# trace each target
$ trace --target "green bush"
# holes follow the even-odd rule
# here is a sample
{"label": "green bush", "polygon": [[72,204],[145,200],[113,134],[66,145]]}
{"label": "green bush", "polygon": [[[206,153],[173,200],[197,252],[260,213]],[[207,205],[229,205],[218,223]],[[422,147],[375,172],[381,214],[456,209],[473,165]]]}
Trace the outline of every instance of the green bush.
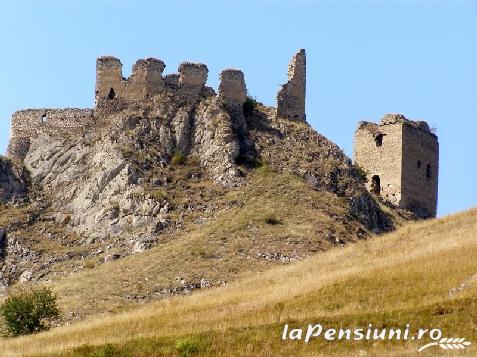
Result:
{"label": "green bush", "polygon": [[243,105],[243,112],[244,116],[248,117],[252,116],[252,115],[255,110],[257,106],[257,102],[254,98],[247,96],[245,103]]}
{"label": "green bush", "polygon": [[284,223],[279,219],[274,216],[269,216],[264,219],[264,220],[266,224],[271,225],[280,225]]}
{"label": "green bush", "polygon": [[59,317],[59,311],[57,305],[57,297],[50,289],[44,288],[39,290],[34,290],[30,292],[22,292],[8,298],[0,308],[0,313],[3,318],[7,334],[13,336],[30,334],[47,329],[47,325],[45,325],[45,320]]}
{"label": "green bush", "polygon": [[272,172],[273,171],[268,162],[268,161],[260,159],[257,162],[256,166],[257,170],[257,174],[258,173],[262,175],[266,175]]}
{"label": "green bush", "polygon": [[368,173],[365,169],[358,165],[355,165],[354,168],[354,172],[355,176],[362,180],[366,182],[367,181],[367,177]]}
{"label": "green bush", "polygon": [[180,164],[185,164],[186,162],[186,157],[181,151],[177,150],[173,153],[171,160],[171,164],[175,165]]}
{"label": "green bush", "polygon": [[176,341],[176,348],[179,353],[180,353],[181,357],[188,357],[199,352],[200,343],[198,340],[190,338],[185,338]]}

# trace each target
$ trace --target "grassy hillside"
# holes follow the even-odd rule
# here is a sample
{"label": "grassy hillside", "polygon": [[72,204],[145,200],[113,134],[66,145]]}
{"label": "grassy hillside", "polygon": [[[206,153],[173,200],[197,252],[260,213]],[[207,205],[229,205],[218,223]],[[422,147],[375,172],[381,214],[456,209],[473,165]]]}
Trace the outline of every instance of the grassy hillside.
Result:
{"label": "grassy hillside", "polygon": [[[444,337],[463,337],[474,343],[468,349],[458,352],[458,356],[475,356],[477,351],[477,208],[466,212],[436,220],[409,224],[390,234],[325,252],[295,263],[246,277],[223,288],[207,289],[185,297],[175,297],[110,317],[98,317],[29,337],[0,340],[1,356],[40,355],[99,356],[163,356],[180,355],[178,348],[185,345],[196,347],[200,356],[299,356],[416,356],[418,348],[430,341],[388,342],[355,341],[325,342],[321,337],[306,344],[302,341],[281,341],[281,334],[284,324],[304,328],[309,324],[320,323],[328,327],[362,327],[371,324],[376,327],[403,327],[409,322],[413,331],[418,328],[440,328]],[[446,355],[450,353],[434,346],[419,354],[423,356]],[[84,293],[94,296],[103,288],[99,285]],[[106,275],[103,279],[114,279],[114,275]],[[82,275],[79,279],[94,279]]]}
{"label": "grassy hillside", "polygon": [[[272,267],[303,259],[309,255],[360,239],[360,232],[365,233],[360,222],[350,219],[347,199],[327,192],[311,190],[304,180],[290,173],[280,173],[265,167],[258,170],[246,186],[229,191],[207,202],[224,208],[217,213],[207,214],[203,209],[191,217],[180,234],[176,232],[161,235],[160,243],[156,247],[145,252],[106,263],[101,263],[102,255],[87,259],[67,260],[55,267],[60,273],[48,275],[49,282],[39,282],[53,288],[60,295],[60,303],[65,319],[73,320],[98,313],[114,313],[154,299],[161,299],[171,293],[163,293],[164,289],[183,289],[178,277],[190,284],[199,282],[203,278],[209,281],[212,286],[219,286],[233,282],[249,272],[266,271]],[[76,264],[76,272],[67,276],[61,272]],[[204,187],[197,187],[195,192],[204,192]],[[45,244],[48,240],[38,239],[38,244]]]}

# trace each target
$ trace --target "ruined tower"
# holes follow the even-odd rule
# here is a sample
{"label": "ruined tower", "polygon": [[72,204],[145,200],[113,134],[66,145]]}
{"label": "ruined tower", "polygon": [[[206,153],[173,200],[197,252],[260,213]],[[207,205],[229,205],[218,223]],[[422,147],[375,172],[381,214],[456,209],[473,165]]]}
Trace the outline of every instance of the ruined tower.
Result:
{"label": "ruined tower", "polygon": [[293,57],[288,68],[288,82],[283,85],[282,86],[277,95],[277,114],[278,116],[293,120],[306,121],[305,105],[306,85],[306,54],[304,49],[300,49]]}
{"label": "ruined tower", "polygon": [[239,70],[235,69],[226,69],[221,72],[220,77],[219,95],[226,103],[234,105],[241,106],[245,103],[247,95],[247,91],[243,72]]}
{"label": "ruined tower", "polygon": [[154,58],[140,59],[133,65],[131,77],[127,78],[123,78],[122,71],[122,64],[119,59],[109,56],[105,56],[97,59],[96,68],[96,102],[100,107],[102,104],[117,98],[130,101],[138,101],[143,100],[156,94],[162,89],[163,85],[162,73],[165,67],[164,62]]}
{"label": "ruined tower", "polygon": [[373,194],[380,196],[384,200],[396,206],[412,211],[422,217],[435,217],[437,207],[438,185],[438,168],[439,146],[437,136],[431,132],[427,123],[423,121],[414,121],[406,119],[402,114],[386,114],[379,124],[368,122],[359,122],[355,135],[354,150],[354,163],[364,169],[368,178],[367,187]]}

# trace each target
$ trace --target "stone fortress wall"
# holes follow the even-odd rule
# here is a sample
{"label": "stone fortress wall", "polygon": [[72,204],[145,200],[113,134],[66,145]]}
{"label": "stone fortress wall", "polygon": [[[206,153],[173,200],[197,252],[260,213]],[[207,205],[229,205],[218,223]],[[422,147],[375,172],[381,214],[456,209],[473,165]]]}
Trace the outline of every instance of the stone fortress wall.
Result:
{"label": "stone fortress wall", "polygon": [[[166,65],[162,60],[153,58],[140,59],[133,65],[132,72],[129,78],[123,78],[121,61],[115,57],[105,56],[97,59],[96,66],[95,109],[31,109],[19,111],[13,114],[11,124],[9,145],[7,151],[7,156],[22,161],[29,149],[30,138],[37,135],[41,132],[60,133],[65,135],[77,133],[79,129],[87,129],[99,124],[95,117],[101,117],[101,108],[121,108],[118,102],[125,106],[150,100],[156,95],[165,90],[173,91],[181,96],[187,104],[195,104],[200,94],[205,92],[211,95],[216,95],[215,91],[205,85],[208,77],[208,67],[204,64],[198,63],[184,62],[179,66],[177,74],[162,75]],[[304,120],[305,116],[304,100],[305,90],[305,50],[300,50],[293,58],[289,68],[289,80],[277,97],[278,115],[286,118]],[[245,103],[247,96],[247,91],[243,72],[237,69],[226,69],[220,73],[220,83],[217,95],[226,103],[231,106],[240,107]]]}
{"label": "stone fortress wall", "polygon": [[438,185],[438,164],[439,148],[437,136],[431,132],[426,122],[408,120],[401,114],[387,114],[381,120],[380,124],[365,122],[360,122],[355,133],[354,162],[367,172],[367,188],[373,193],[381,197],[386,201],[396,206],[410,210],[423,217],[435,217],[437,207]]}
{"label": "stone fortress wall", "polygon": [[7,156],[14,159],[23,160],[29,149],[31,137],[38,135],[43,132],[63,134],[65,135],[77,133],[94,125],[94,111],[90,109],[65,108],[67,109],[30,109],[18,111],[14,113],[11,120],[9,144],[7,150]]}

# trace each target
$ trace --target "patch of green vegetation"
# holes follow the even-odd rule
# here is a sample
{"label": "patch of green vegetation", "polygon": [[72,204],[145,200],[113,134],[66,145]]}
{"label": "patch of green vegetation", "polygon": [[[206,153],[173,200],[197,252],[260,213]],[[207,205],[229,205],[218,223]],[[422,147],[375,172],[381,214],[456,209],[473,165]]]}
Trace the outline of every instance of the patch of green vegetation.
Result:
{"label": "patch of green vegetation", "polygon": [[253,98],[249,96],[248,95],[245,102],[243,105],[243,113],[245,117],[251,117],[253,114],[258,104],[255,98]]}
{"label": "patch of green vegetation", "polygon": [[193,355],[199,353],[201,343],[199,342],[201,341],[196,338],[188,338],[190,337],[186,338],[180,339],[176,341],[176,348],[179,353],[180,353],[181,357],[188,357]]}
{"label": "patch of green vegetation", "polygon": [[7,335],[14,336],[25,335],[30,334],[48,329],[45,319],[53,319],[59,317],[59,311],[57,305],[57,297],[50,289],[44,288],[43,289],[24,292],[15,294],[7,299],[0,309],[0,313],[3,319]]}
{"label": "patch of green vegetation", "polygon": [[262,175],[266,175],[272,172],[273,171],[268,161],[260,159],[256,167],[257,167],[257,173]]}
{"label": "patch of green vegetation", "polygon": [[171,164],[174,165],[182,165],[186,163],[187,159],[185,155],[179,150],[175,150],[171,158]]}
{"label": "patch of green vegetation", "polygon": [[168,195],[165,189],[159,188],[161,189],[155,189],[147,193],[151,196],[151,198],[159,202],[163,200],[167,200],[168,199]]}
{"label": "patch of green vegetation", "polygon": [[367,180],[367,176],[369,173],[365,169],[358,165],[355,165],[353,174],[354,172],[355,177],[357,177],[362,180],[366,182]]}
{"label": "patch of green vegetation", "polygon": [[282,225],[283,223],[282,221],[273,215],[270,215],[266,217],[265,216],[264,220],[266,224],[271,225]]}

